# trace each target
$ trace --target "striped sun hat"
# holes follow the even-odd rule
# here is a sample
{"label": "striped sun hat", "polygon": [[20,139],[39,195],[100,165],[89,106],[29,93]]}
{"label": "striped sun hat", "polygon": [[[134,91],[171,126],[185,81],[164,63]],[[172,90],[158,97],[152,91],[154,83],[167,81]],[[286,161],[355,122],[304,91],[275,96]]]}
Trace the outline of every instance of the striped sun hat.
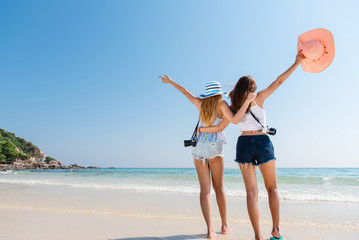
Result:
{"label": "striped sun hat", "polygon": [[217,81],[213,81],[208,83],[207,82],[205,94],[202,94],[198,97],[202,99],[205,98],[211,97],[213,96],[225,94],[222,90],[221,84]]}

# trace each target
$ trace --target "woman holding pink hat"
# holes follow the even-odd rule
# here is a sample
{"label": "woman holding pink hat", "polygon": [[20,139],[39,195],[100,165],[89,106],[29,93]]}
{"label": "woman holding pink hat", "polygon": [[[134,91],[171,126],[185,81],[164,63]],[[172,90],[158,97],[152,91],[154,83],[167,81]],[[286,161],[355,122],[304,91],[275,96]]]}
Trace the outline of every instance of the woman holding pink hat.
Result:
{"label": "woman holding pink hat", "polygon": [[[260,225],[258,201],[258,190],[256,178],[256,167],[260,168],[268,195],[269,205],[273,223],[271,240],[283,239],[279,231],[279,196],[277,190],[276,174],[274,150],[273,145],[267,134],[266,114],[263,108],[264,102],[294,71],[301,64],[305,72],[317,73],[326,69],[332,62],[335,54],[334,41],[332,34],[326,29],[319,28],[304,33],[298,37],[298,52],[294,64],[265,89],[259,92],[253,101],[248,102],[248,96],[255,93],[257,87],[254,78],[250,76],[244,76],[239,79],[234,89],[230,92],[231,104],[230,109],[238,115],[242,116],[240,120],[240,130],[242,133],[237,140],[236,159],[242,173],[246,189],[247,197],[247,207],[249,215],[254,231],[256,240],[263,239],[260,229]],[[222,131],[228,125],[224,124],[220,124],[216,126],[197,129],[200,132],[211,132]],[[232,120],[232,114],[228,114],[227,104],[222,103],[221,108],[225,117],[237,125],[238,122]],[[240,113],[245,107],[245,114]]]}
{"label": "woman holding pink hat", "polygon": [[[235,124],[239,123],[242,134],[238,137],[236,156],[235,160],[238,164],[241,170],[246,189],[247,197],[247,207],[249,215],[254,231],[256,240],[263,239],[260,229],[260,222],[258,202],[258,190],[256,178],[256,166],[261,170],[268,195],[269,203],[273,224],[271,239],[282,239],[279,230],[279,196],[277,190],[275,160],[273,145],[267,133],[265,112],[263,108],[264,101],[287,79],[302,62],[304,58],[299,50],[294,64],[274,81],[269,87],[257,93],[254,99],[249,99],[248,96],[253,95],[257,87],[254,78],[248,75],[240,78],[237,83],[234,89],[230,92],[231,105],[229,109],[227,104],[222,104],[221,108],[225,117]],[[207,127],[199,127],[198,132],[211,132],[222,131],[226,126],[224,123],[217,126]],[[242,112],[240,121],[233,121],[231,115],[227,116],[228,111],[232,111],[236,113]]]}

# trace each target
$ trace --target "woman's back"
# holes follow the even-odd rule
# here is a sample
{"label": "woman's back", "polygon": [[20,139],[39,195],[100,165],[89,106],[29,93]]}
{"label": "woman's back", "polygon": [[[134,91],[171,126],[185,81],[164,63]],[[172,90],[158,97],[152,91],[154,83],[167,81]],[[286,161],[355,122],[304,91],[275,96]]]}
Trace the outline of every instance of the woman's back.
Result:
{"label": "woman's back", "polygon": [[[208,142],[218,142],[224,144],[226,144],[227,143],[225,135],[223,132],[210,133],[206,133],[200,132],[197,137],[197,142],[205,143]],[[218,111],[214,121],[211,125],[212,126],[216,126],[220,124],[223,119],[223,113],[221,118],[218,117],[219,114]],[[205,125],[201,120],[199,126],[200,127],[207,127],[209,126]]]}

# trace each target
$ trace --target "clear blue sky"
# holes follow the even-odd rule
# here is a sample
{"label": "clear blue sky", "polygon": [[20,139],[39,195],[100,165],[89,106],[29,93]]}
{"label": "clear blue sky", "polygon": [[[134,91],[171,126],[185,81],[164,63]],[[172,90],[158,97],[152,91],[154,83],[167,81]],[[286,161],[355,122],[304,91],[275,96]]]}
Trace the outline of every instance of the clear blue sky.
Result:
{"label": "clear blue sky", "polygon": [[[198,116],[196,108],[182,95],[169,85],[162,84],[159,75],[167,74],[198,96],[203,92],[207,81],[220,81],[226,91],[230,91],[240,76],[250,74],[256,79],[259,90],[265,88],[293,63],[296,52],[297,37],[303,32],[319,27],[329,29],[335,35],[336,55],[331,66],[322,73],[314,74],[303,72],[300,66],[295,72],[265,104],[269,125],[278,128],[278,134],[272,138],[276,151],[278,167],[359,167],[358,126],[359,119],[357,94],[359,89],[357,71],[359,64],[358,1],[238,1],[9,1],[0,0],[0,81],[1,85],[0,102],[0,127],[34,143],[47,154],[60,160],[65,164],[74,163],[107,167],[193,167],[190,148],[183,148],[183,140],[190,137]],[[237,125],[229,125],[225,131],[229,142],[225,147],[225,167],[230,168],[236,167],[234,160],[236,140],[240,132]]]}

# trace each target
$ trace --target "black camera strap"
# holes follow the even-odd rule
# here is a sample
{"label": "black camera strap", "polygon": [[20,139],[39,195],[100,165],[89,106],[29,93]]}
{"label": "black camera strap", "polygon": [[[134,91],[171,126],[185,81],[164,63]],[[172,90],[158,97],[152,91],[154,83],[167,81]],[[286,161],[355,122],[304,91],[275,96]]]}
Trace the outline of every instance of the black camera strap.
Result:
{"label": "black camera strap", "polygon": [[194,131],[192,135],[191,140],[195,140],[195,139],[197,135],[197,130],[199,125],[199,121],[198,121]]}
{"label": "black camera strap", "polygon": [[253,117],[262,127],[263,128],[265,128],[254,114],[250,111],[250,113]]}

